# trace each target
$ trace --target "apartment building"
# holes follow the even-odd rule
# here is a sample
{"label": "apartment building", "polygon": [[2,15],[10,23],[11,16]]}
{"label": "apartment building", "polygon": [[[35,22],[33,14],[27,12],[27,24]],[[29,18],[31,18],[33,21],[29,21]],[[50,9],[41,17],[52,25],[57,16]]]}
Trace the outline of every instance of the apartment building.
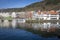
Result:
{"label": "apartment building", "polygon": [[60,10],[57,10],[57,11],[59,14],[59,20],[60,18]]}
{"label": "apartment building", "polygon": [[59,13],[53,10],[49,11],[39,11],[41,10],[38,11],[33,13],[33,18],[37,19],[41,20],[39,19],[48,20],[59,20]]}
{"label": "apartment building", "polygon": [[47,11],[43,11],[37,10],[39,11],[32,11],[20,12],[0,12],[0,16],[4,17],[8,17],[11,16],[13,18],[17,18],[24,19],[29,20],[27,19],[38,20],[42,20],[40,19],[45,20],[59,20],[60,18],[60,11],[59,10],[55,11],[56,10]]}
{"label": "apartment building", "polygon": [[0,16],[6,17],[10,16],[8,12],[2,12],[1,11]]}

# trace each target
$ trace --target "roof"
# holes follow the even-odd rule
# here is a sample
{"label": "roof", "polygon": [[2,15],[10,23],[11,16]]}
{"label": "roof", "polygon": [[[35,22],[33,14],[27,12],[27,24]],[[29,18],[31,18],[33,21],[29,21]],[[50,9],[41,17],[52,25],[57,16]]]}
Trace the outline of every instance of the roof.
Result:
{"label": "roof", "polygon": [[54,14],[58,14],[56,11],[52,10],[48,13],[53,15]]}

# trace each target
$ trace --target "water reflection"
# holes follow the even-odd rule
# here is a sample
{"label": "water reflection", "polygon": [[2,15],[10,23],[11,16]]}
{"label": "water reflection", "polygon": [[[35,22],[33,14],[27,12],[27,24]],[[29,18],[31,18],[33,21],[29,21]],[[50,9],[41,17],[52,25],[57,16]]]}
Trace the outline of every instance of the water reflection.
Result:
{"label": "water reflection", "polygon": [[16,28],[16,21],[17,23],[16,19],[13,19],[11,23],[12,24],[12,28]]}
{"label": "water reflection", "polygon": [[[58,34],[59,35],[60,32],[59,29],[60,30],[60,23],[59,22],[51,23],[51,22],[47,22],[47,23],[22,23],[22,22],[18,22],[18,20],[14,19],[10,22],[8,20],[4,20],[4,22],[0,22],[0,28],[12,28],[12,29],[23,29],[32,32],[32,33],[36,33],[43,36],[44,35],[46,37],[48,34],[49,36]],[[50,35],[50,34],[52,34]]]}
{"label": "water reflection", "polygon": [[8,20],[4,20],[4,22],[0,22],[0,27],[6,27],[10,28],[8,27],[16,28],[20,28],[18,27],[23,28],[36,30],[47,31],[48,31],[52,29],[54,30],[55,29],[60,29],[60,23],[59,22],[53,23],[49,22],[45,23],[21,23],[17,21],[19,20],[13,19],[10,23]]}
{"label": "water reflection", "polygon": [[10,24],[8,20],[4,20],[4,22],[0,22],[0,27],[3,27],[1,26],[5,27],[9,27]]}
{"label": "water reflection", "polygon": [[40,24],[36,23],[32,24],[33,29],[35,29],[36,31],[36,29],[40,30],[41,28],[41,31],[54,31],[54,30],[59,28],[59,23],[58,22],[56,23],[51,23],[47,22],[49,23],[38,23]]}

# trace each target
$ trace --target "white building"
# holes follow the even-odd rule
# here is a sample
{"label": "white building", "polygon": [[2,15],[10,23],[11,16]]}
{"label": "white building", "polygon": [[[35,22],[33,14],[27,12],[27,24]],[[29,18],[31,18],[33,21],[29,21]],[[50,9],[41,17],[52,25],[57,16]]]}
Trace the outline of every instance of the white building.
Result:
{"label": "white building", "polygon": [[54,14],[51,12],[52,13],[45,12],[47,13],[42,12],[39,14],[36,12],[34,12],[32,17],[34,18],[32,19],[37,19],[41,20],[39,19],[48,20],[59,20],[59,13]]}
{"label": "white building", "polygon": [[57,11],[59,14],[59,20],[60,18],[60,10],[57,10]]}
{"label": "white building", "polygon": [[10,16],[8,12],[2,12],[1,11],[0,16],[6,17]]}
{"label": "white building", "polygon": [[16,18],[16,12],[12,12],[11,16],[12,18]]}

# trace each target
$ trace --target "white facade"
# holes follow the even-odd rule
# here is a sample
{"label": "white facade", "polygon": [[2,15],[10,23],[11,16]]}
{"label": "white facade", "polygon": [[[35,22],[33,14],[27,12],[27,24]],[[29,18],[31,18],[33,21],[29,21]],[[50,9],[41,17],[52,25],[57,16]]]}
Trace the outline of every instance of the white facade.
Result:
{"label": "white facade", "polygon": [[55,15],[50,14],[46,14],[42,13],[39,15],[38,13],[34,13],[33,16],[33,18],[37,19],[37,17],[40,21],[40,19],[47,20],[59,20],[59,14],[53,14]]}
{"label": "white facade", "polygon": [[59,20],[60,18],[60,10],[57,10],[57,11],[59,14]]}
{"label": "white facade", "polygon": [[16,18],[16,13],[15,12],[11,12],[13,13],[11,14],[12,18]]}
{"label": "white facade", "polygon": [[[55,14],[51,15],[53,14],[47,14],[49,13],[44,14],[42,11],[41,14],[37,14],[39,13],[33,11],[32,14],[32,20],[40,19],[39,20],[41,19],[46,20],[59,20],[60,15],[59,17],[60,14],[58,13],[59,14]],[[2,12],[1,11],[0,16],[4,17],[8,17],[11,16],[13,18],[17,18],[15,17],[19,16],[20,18],[27,19],[29,18],[25,16],[29,16],[31,14],[26,15],[28,14],[25,12],[10,12],[12,13],[8,12]],[[58,10],[57,12],[59,12]],[[17,15],[17,14],[18,14],[19,15]]]}
{"label": "white facade", "polygon": [[10,16],[8,12],[5,13],[5,12],[1,13],[0,12],[0,16],[6,17]]}
{"label": "white facade", "polygon": [[[19,15],[21,17],[25,17],[25,12],[2,12],[1,11],[0,16],[5,17],[7,17],[12,16],[10,17],[15,18]],[[18,15],[17,16],[17,14],[18,14]]]}

